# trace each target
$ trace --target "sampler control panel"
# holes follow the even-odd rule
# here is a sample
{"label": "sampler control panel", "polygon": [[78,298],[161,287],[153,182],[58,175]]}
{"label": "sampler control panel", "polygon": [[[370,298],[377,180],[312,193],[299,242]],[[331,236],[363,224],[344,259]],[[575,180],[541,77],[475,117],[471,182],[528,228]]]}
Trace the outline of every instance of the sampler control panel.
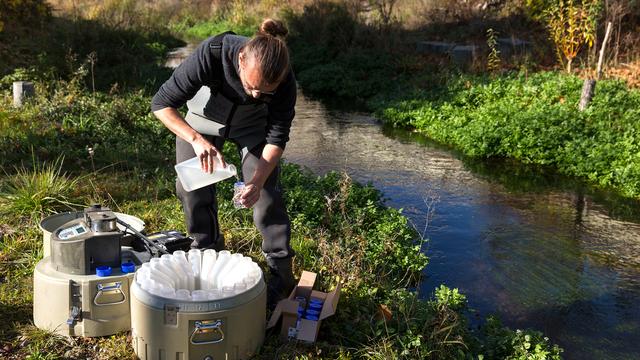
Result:
{"label": "sampler control panel", "polygon": [[61,240],[67,240],[79,236],[88,232],[87,228],[84,224],[80,223],[81,224],[73,224],[75,225],[60,230],[58,234],[58,238]]}

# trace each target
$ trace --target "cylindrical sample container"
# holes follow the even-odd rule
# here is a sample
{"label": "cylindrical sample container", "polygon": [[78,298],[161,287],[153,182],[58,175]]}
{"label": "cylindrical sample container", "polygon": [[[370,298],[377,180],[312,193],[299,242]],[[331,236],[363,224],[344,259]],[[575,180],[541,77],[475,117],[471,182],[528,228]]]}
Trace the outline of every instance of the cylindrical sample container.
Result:
{"label": "cylindrical sample container", "polygon": [[33,310],[34,323],[38,328],[50,330],[62,335],[92,337],[110,335],[130,329],[130,285],[134,277],[134,273],[122,273],[119,268],[115,269],[108,275],[101,270],[101,274],[80,275],[63,273],[55,270],[51,262],[51,258],[47,257],[36,264],[33,277],[34,285]]}
{"label": "cylindrical sample container", "polygon": [[[263,343],[266,324],[266,286],[262,277],[251,287],[238,294],[228,296],[219,290],[197,290],[182,299],[162,297],[142,289],[135,280],[131,287],[131,314],[132,342],[135,353],[141,360],[166,359],[244,359],[251,358]],[[208,300],[195,300],[204,298]]]}

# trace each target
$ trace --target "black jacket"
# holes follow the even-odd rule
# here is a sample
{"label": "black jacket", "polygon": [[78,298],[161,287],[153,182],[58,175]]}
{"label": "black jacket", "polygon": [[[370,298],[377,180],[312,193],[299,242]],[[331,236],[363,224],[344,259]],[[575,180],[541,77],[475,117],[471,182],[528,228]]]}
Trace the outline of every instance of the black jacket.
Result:
{"label": "black jacket", "polygon": [[[201,86],[209,86],[213,92],[218,91],[239,105],[253,103],[259,101],[246,94],[238,75],[239,57],[240,50],[248,38],[242,36],[228,34],[223,39],[221,55],[223,74],[219,72],[220,66],[215,64],[216,59],[210,46],[214,38],[213,36],[202,42],[190,56],[177,68],[172,75],[161,87],[152,99],[151,110],[156,111],[168,107],[177,109],[181,107],[198,92]],[[284,149],[289,137],[290,127],[295,114],[296,92],[296,81],[292,70],[288,74],[278,87],[271,100],[267,103],[268,113],[266,136],[267,143],[279,146]]]}

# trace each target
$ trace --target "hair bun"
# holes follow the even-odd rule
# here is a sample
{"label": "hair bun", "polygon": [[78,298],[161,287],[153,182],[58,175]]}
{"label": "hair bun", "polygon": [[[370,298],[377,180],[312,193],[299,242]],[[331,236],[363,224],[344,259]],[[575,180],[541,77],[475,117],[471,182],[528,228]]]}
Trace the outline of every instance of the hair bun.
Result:
{"label": "hair bun", "polygon": [[264,20],[260,26],[258,33],[264,35],[271,35],[271,36],[284,38],[288,34],[288,30],[282,21],[281,21],[268,18]]}

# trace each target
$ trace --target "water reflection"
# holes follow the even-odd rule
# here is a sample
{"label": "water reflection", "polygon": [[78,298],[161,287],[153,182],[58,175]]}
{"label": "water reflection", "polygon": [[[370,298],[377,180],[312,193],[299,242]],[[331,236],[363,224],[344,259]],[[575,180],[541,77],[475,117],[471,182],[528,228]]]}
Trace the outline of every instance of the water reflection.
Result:
{"label": "water reflection", "polygon": [[187,57],[195,50],[198,44],[196,43],[188,43],[187,46],[175,49],[167,53],[165,61],[165,66],[171,68],[175,68]]}
{"label": "water reflection", "polygon": [[634,304],[640,293],[640,208],[637,202],[617,199],[609,194],[593,192],[579,182],[537,168],[517,166],[506,162],[491,162],[466,159],[452,151],[406,133],[382,129],[376,120],[366,115],[328,111],[319,103],[300,95],[296,118],[285,154],[286,160],[307,166],[319,174],[332,170],[346,170],[355,180],[371,183],[383,192],[388,205],[402,209],[419,231],[424,229],[428,216],[428,205],[436,199],[435,214],[425,233],[430,239],[426,251],[431,258],[421,290],[426,297],[440,282],[459,288],[469,296],[471,307],[483,314],[496,311],[511,327],[534,327],[549,335],[566,349],[565,357],[572,359],[597,358],[640,358],[640,307]]}

